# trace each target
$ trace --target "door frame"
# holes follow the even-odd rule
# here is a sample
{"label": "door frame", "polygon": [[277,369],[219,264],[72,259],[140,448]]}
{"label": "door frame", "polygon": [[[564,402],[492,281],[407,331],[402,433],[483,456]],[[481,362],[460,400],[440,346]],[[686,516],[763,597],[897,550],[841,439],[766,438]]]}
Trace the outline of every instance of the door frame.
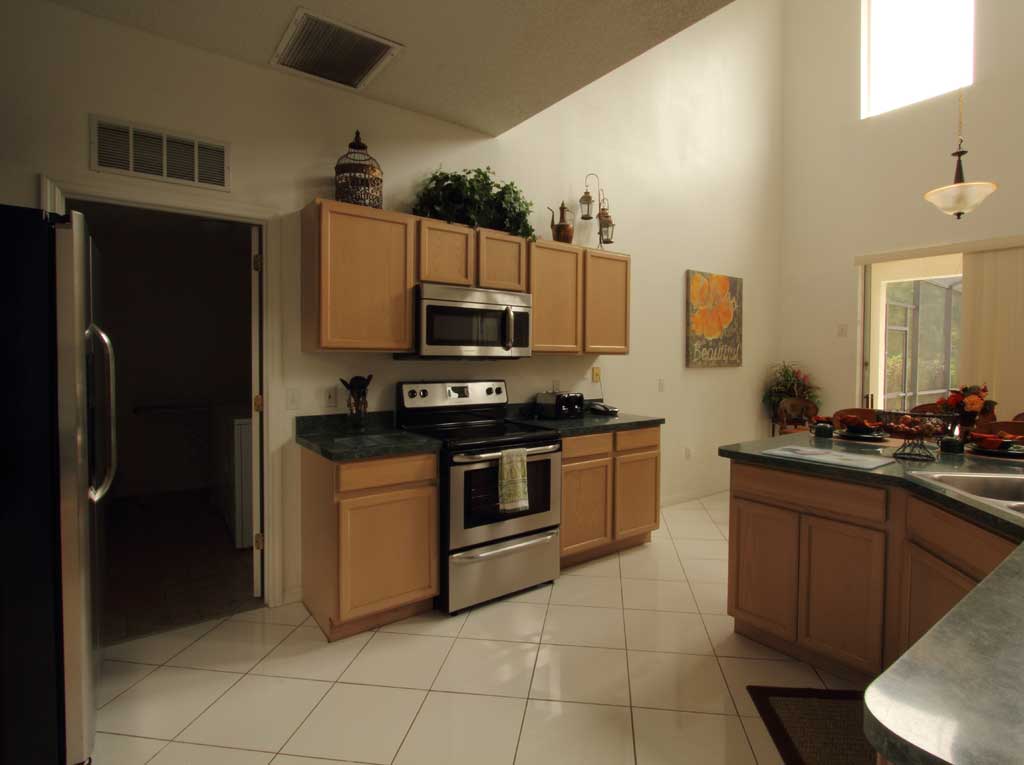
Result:
{"label": "door frame", "polygon": [[[270,448],[272,427],[271,403],[280,397],[283,401],[283,380],[273,372],[282,369],[282,345],[272,331],[271,318],[281,300],[279,280],[265,276],[276,272],[280,260],[281,232],[280,213],[275,209],[217,198],[190,190],[145,187],[142,182],[132,179],[108,180],[96,183],[49,177],[39,174],[39,202],[42,209],[60,210],[69,198],[246,223],[259,229],[261,250],[261,271],[253,270],[254,318],[258,316],[261,326],[253,325],[253,362],[252,395],[262,394],[262,413],[252,412],[259,425],[252,428],[253,454],[260,457],[253,460],[252,489],[254,515],[253,534],[262,533],[263,545],[261,565],[257,566],[257,552],[254,537],[254,591],[262,572],[262,596],[267,605],[279,605],[285,601],[283,566],[284,551],[281,507],[282,465],[273,461]],[[262,335],[262,358],[257,358],[258,333]]]}

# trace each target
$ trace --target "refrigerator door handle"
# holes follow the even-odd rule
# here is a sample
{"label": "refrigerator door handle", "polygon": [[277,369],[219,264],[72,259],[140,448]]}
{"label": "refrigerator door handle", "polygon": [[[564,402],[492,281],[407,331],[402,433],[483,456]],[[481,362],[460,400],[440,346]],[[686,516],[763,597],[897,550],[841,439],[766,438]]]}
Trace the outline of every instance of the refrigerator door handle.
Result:
{"label": "refrigerator door handle", "polygon": [[106,474],[98,487],[89,487],[89,497],[93,503],[98,503],[109,491],[117,471],[118,459],[116,420],[116,373],[115,352],[110,338],[100,327],[93,323],[86,330],[86,337],[96,337],[102,345],[107,362],[107,366],[109,421],[109,434],[110,454]]}

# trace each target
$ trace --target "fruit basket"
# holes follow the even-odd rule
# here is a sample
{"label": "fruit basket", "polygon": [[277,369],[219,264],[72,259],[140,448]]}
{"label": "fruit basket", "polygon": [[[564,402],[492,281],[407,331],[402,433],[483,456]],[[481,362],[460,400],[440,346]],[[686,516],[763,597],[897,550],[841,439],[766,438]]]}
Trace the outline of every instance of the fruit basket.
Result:
{"label": "fruit basket", "polygon": [[890,437],[903,439],[904,443],[892,453],[894,458],[917,461],[936,461],[936,453],[926,442],[936,442],[944,436],[953,434],[959,420],[959,415],[946,413],[913,413],[884,411],[879,413],[879,420],[883,423],[882,427]]}

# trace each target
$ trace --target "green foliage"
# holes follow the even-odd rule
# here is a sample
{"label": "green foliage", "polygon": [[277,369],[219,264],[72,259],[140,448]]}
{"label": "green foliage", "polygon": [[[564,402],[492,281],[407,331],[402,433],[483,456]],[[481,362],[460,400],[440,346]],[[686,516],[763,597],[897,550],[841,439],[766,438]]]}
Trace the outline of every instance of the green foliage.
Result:
{"label": "green foliage", "polygon": [[819,387],[810,381],[809,375],[794,365],[784,361],[772,366],[770,376],[763,394],[762,401],[770,412],[774,412],[778,402],[787,397],[806,399],[820,407]]}
{"label": "green foliage", "polygon": [[529,238],[535,238],[535,232],[528,220],[533,206],[514,182],[498,183],[491,167],[456,172],[436,171],[429,176],[419,193],[413,207],[413,214],[476,227],[490,228]]}

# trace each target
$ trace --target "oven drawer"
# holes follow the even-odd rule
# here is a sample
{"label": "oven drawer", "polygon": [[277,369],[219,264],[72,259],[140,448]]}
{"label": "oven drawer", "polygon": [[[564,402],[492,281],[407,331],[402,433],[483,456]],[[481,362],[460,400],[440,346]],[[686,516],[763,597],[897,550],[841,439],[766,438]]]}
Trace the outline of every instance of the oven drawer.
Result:
{"label": "oven drawer", "polygon": [[556,579],[560,569],[560,553],[559,532],[557,528],[543,532],[513,539],[451,555],[448,560],[448,612],[452,613],[476,604],[529,587]]}

